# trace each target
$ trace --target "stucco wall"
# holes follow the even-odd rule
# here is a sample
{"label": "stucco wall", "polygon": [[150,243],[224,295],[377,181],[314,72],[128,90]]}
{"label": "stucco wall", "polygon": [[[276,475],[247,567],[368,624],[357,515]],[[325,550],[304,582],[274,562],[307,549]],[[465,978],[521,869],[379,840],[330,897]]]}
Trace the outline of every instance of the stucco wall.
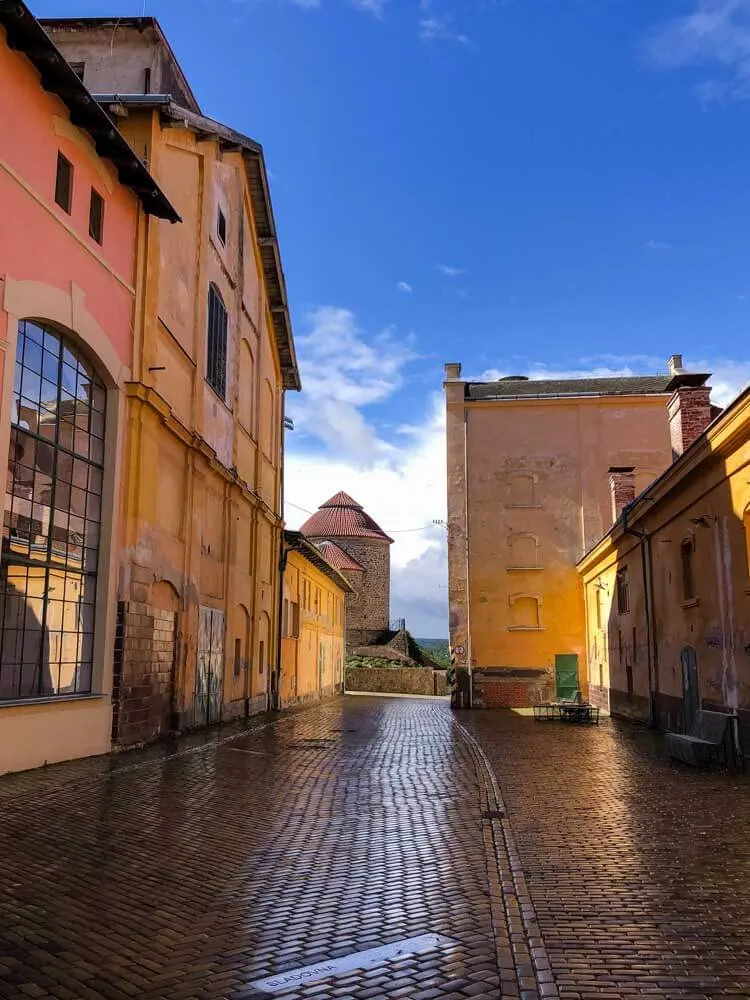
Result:
{"label": "stucco wall", "polygon": [[[289,602],[287,635],[282,638],[282,654],[281,693],[282,707],[327,696],[341,691],[343,684],[345,600],[345,591],[297,551],[289,551],[284,578],[284,599]],[[299,606],[299,635],[295,637],[291,635],[292,603]]]}
{"label": "stucco wall", "polygon": [[448,694],[445,679],[445,671],[435,671],[424,668],[358,668],[346,667],[345,689],[350,692],[405,694],[428,696],[444,696]]}
{"label": "stucco wall", "polygon": [[[725,423],[711,430],[680,466],[675,465],[652,492],[653,501],[643,507],[635,526],[648,534],[653,588],[651,611],[657,642],[649,679],[649,649],[640,540],[618,530],[592,551],[582,565],[582,580],[586,599],[591,682],[608,689],[612,712],[645,721],[649,719],[649,688],[653,688],[657,722],[665,728],[682,728],[683,673],[680,655],[688,648],[695,652],[700,702],[705,706],[738,712],[745,728],[750,706],[750,603],[750,572],[748,561],[750,486],[749,405],[744,401]],[[693,596],[684,593],[682,543],[691,549]],[[616,572],[627,571],[629,602],[627,611],[617,606]],[[750,750],[750,729],[745,736]]]}
{"label": "stucco wall", "polygon": [[666,397],[614,397],[542,400],[464,401],[464,382],[446,381],[448,432],[449,587],[451,641],[459,668],[466,667],[469,655],[475,668],[492,668],[497,683],[506,670],[505,682],[516,684],[518,670],[546,671],[545,684],[554,684],[555,654],[576,655],[585,678],[586,635],[584,605],[575,563],[611,523],[611,500],[608,471],[611,466],[635,466],[637,490],[650,482],[672,461]]}
{"label": "stucco wall", "polygon": [[384,541],[364,538],[337,538],[334,541],[366,569],[366,574],[352,573],[347,575],[347,579],[355,590],[354,594],[349,595],[347,603],[347,629],[354,631],[362,630],[369,631],[386,630],[389,625],[390,593],[390,544]]}

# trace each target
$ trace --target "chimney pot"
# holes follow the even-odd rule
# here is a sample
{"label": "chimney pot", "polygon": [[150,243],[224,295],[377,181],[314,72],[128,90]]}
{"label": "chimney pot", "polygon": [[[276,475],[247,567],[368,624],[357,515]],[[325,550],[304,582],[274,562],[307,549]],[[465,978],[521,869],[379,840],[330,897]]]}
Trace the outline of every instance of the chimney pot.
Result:
{"label": "chimney pot", "polygon": [[624,508],[635,500],[636,492],[635,467],[610,467],[609,472],[609,479],[612,502],[612,515],[613,523],[617,521],[621,515]]}
{"label": "chimney pot", "polygon": [[683,361],[683,356],[680,354],[674,354],[669,359],[668,363],[669,373],[673,376],[684,372]]}

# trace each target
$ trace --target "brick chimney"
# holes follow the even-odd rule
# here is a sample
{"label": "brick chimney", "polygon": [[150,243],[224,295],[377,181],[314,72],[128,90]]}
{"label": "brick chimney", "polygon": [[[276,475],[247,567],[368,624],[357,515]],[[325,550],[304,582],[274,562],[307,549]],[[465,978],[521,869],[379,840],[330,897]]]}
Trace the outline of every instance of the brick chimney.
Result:
{"label": "brick chimney", "polygon": [[712,410],[710,398],[710,386],[683,386],[676,389],[668,402],[669,423],[673,457],[677,459],[700,436],[712,420]]}
{"label": "brick chimney", "polygon": [[609,472],[609,477],[612,505],[612,515],[613,523],[618,520],[624,507],[635,500],[636,490],[635,471],[633,467],[610,467]]}

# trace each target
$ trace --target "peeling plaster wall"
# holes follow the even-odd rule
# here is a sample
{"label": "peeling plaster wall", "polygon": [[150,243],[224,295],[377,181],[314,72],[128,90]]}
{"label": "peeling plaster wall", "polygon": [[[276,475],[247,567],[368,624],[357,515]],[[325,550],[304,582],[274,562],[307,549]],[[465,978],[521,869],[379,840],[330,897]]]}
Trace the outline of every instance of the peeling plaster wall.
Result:
{"label": "peeling plaster wall", "polygon": [[[637,490],[646,486],[672,461],[666,397],[525,400],[465,402],[463,382],[449,379],[445,384],[447,411],[450,635],[457,668],[475,668],[475,703],[529,705],[541,689],[554,690],[555,654],[577,654],[582,686],[586,677],[586,626],[576,562],[611,524],[610,466],[635,466]],[[518,566],[510,542],[523,534],[535,540],[536,565]]]}

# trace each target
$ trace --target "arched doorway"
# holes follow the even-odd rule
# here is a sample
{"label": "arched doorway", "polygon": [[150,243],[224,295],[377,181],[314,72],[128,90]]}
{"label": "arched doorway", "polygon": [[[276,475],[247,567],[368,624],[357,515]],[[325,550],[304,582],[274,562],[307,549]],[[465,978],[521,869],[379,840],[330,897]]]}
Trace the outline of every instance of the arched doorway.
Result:
{"label": "arched doorway", "polygon": [[25,319],[19,323],[16,353],[0,569],[0,699],[24,699],[88,693],[92,690],[95,602],[99,555],[104,458],[106,388],[89,361],[62,333],[40,322]]}

